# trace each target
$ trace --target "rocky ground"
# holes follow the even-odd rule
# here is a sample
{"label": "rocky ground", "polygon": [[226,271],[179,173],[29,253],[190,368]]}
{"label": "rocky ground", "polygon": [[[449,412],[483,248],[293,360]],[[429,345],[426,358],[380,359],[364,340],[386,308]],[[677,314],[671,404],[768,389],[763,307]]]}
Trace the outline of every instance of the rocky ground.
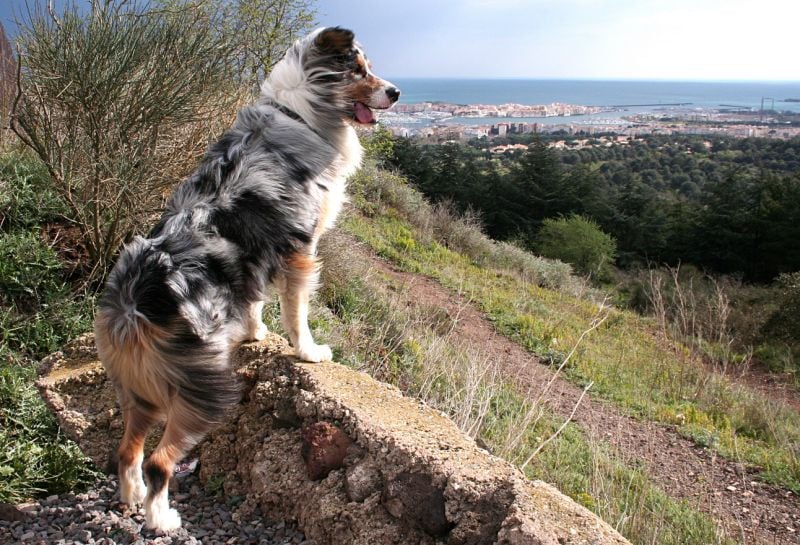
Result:
{"label": "rocky ground", "polygon": [[160,534],[144,528],[144,515],[142,510],[131,511],[119,503],[116,478],[110,475],[107,480],[98,481],[88,492],[55,495],[39,501],[12,508],[8,506],[0,510],[0,544],[49,545],[143,545],[147,544],[164,545],[312,545],[293,525],[282,522],[271,522],[255,515],[242,517],[237,510],[236,497],[226,502],[222,497],[205,494],[194,475],[181,480],[177,491],[170,494],[171,505],[178,509],[183,519],[182,528],[168,534]]}

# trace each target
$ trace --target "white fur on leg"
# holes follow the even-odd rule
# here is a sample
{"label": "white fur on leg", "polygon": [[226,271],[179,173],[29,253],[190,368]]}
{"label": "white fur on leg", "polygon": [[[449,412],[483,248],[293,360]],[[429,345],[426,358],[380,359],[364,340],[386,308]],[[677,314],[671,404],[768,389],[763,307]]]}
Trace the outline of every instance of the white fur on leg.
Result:
{"label": "white fur on leg", "polygon": [[315,344],[312,340],[306,344],[298,346],[296,350],[297,355],[301,360],[315,363],[323,361],[331,361],[332,357],[332,351],[328,345],[321,345]]}
{"label": "white fur on leg", "polygon": [[250,307],[249,312],[250,338],[254,340],[260,341],[265,339],[269,331],[267,327],[263,322],[262,317],[264,303],[263,301],[254,304]]}
{"label": "white fur on leg", "polygon": [[269,331],[266,325],[262,322],[258,324],[255,330],[252,334],[253,340],[261,341],[265,339],[268,335]]}
{"label": "white fur on leg", "polygon": [[127,467],[121,468],[120,475],[120,501],[130,506],[134,506],[142,503],[147,493],[147,489],[142,476],[142,463],[143,457],[141,453],[133,464]]}
{"label": "white fur on leg", "polygon": [[316,344],[308,326],[308,292],[305,288],[296,292],[285,291],[281,293],[281,314],[282,322],[299,358],[304,361],[313,362],[328,361],[332,360],[332,352],[329,346]]}
{"label": "white fur on leg", "polygon": [[174,509],[169,508],[168,495],[168,486],[165,485],[161,490],[148,497],[145,503],[145,518],[147,527],[156,530],[167,532],[180,528],[181,524],[181,519],[179,513]]}

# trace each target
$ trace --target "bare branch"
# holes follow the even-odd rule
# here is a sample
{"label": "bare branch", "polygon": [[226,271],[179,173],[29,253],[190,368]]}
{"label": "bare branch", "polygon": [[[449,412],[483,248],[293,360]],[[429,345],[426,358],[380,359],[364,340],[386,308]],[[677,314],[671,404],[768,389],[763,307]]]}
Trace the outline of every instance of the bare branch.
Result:
{"label": "bare branch", "polygon": [[544,441],[534,450],[520,467],[523,470],[538,454],[544,447],[561,434],[561,433],[573,418],[577,410],[589,389],[593,386],[594,382],[589,382],[584,388],[578,400],[575,404],[568,418],[563,422],[559,428]]}

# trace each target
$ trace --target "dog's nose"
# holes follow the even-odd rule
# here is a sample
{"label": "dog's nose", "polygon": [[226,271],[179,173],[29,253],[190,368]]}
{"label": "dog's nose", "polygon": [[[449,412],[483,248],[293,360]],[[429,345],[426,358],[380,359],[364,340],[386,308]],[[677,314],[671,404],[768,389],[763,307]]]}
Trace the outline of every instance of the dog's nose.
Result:
{"label": "dog's nose", "polygon": [[386,93],[391,102],[397,102],[400,96],[400,90],[395,87],[390,87],[386,89]]}

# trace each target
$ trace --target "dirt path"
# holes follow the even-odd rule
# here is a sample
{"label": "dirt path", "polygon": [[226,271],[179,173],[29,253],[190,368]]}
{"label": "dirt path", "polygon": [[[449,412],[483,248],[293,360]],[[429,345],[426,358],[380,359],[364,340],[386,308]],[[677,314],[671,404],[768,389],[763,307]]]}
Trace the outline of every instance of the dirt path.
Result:
{"label": "dirt path", "polygon": [[[719,522],[731,538],[748,544],[771,544],[800,543],[800,500],[791,492],[761,483],[740,464],[720,457],[682,437],[673,427],[638,420],[622,414],[613,405],[585,396],[573,419],[594,439],[603,440],[617,449],[626,460],[644,463],[653,481],[673,498],[683,499]],[[490,321],[469,302],[428,277],[399,271],[373,255],[371,259],[376,270],[392,279],[400,288],[399,293],[406,297],[407,304],[441,308],[456,321],[453,334],[457,342],[480,347],[482,352],[501,355],[497,361],[506,373],[533,387],[536,396],[553,374],[549,368],[538,363],[536,357],[516,343],[495,331]],[[580,397],[581,389],[560,378],[555,381],[547,400],[560,415],[567,417]]]}

